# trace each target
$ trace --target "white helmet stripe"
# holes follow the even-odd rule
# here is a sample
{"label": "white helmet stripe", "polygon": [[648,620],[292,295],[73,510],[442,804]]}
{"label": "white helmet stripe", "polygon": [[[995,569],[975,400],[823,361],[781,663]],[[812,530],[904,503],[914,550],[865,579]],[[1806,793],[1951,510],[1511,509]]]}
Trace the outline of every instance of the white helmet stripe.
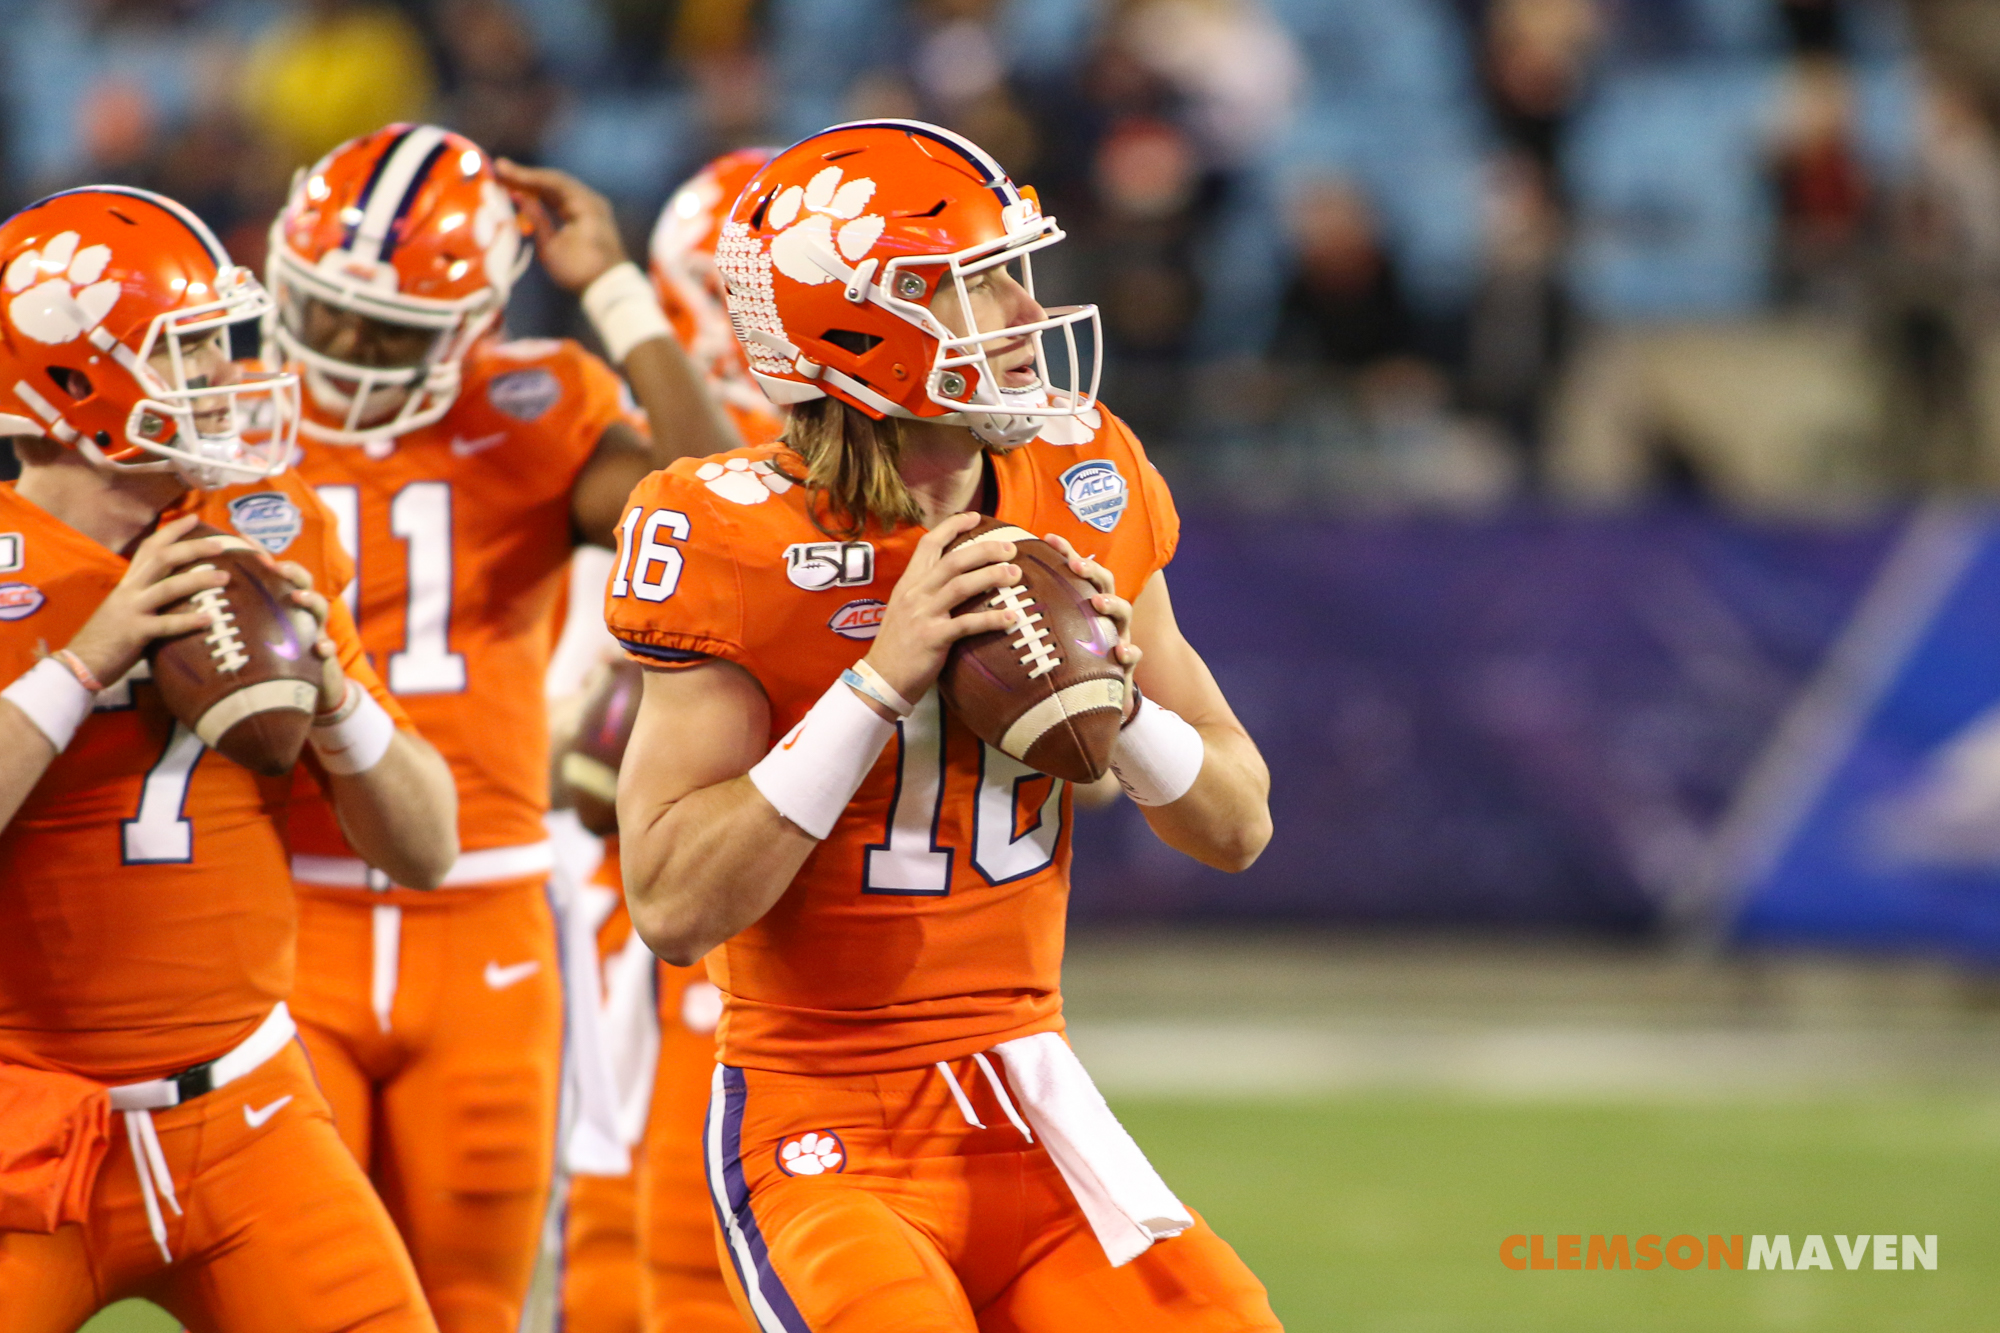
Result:
{"label": "white helmet stripe", "polygon": [[355,228],[350,250],[357,258],[370,263],[379,261],[391,225],[404,209],[405,197],[416,184],[421,170],[444,139],[445,131],[425,124],[405,134],[391,151],[372,183],[372,187],[362,204],[362,216]]}

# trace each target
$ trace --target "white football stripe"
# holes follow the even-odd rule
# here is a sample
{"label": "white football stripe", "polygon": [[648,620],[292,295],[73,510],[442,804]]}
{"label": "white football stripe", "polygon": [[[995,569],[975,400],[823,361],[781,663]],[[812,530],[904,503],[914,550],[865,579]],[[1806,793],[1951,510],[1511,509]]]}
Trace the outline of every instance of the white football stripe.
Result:
{"label": "white football stripe", "polygon": [[578,753],[565,754],[561,762],[561,777],[569,787],[601,800],[612,801],[616,799],[618,774],[616,770],[599,759]]}
{"label": "white football stripe", "polygon": [[266,711],[289,709],[310,713],[315,712],[318,688],[309,681],[283,679],[258,683],[233,692],[212,706],[195,725],[195,731],[204,744],[213,748],[234,725],[248,717]]}
{"label": "white football stripe", "polygon": [[1124,701],[1124,684],[1121,678],[1099,678],[1075,683],[1040,701],[1007,729],[998,748],[1006,754],[1025,763],[1028,751],[1046,732],[1065,719],[1104,708],[1122,709]]}

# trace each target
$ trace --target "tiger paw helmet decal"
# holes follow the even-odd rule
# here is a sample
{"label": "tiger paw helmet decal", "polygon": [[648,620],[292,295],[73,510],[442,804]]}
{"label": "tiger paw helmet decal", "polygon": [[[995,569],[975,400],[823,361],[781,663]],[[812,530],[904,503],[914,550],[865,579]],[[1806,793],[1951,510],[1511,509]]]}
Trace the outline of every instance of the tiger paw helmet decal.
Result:
{"label": "tiger paw helmet decal", "polygon": [[54,236],[44,247],[23,252],[7,266],[4,279],[8,317],[14,326],[38,342],[54,345],[70,343],[100,325],[119,299],[121,288],[117,280],[100,280],[113,256],[106,244],[79,246],[81,235],[72,229]]}
{"label": "tiger paw helmet decal", "polygon": [[881,215],[861,212],[876,192],[876,182],[863,176],[843,182],[842,168],[830,165],[813,176],[806,186],[791,185],[776,196],[766,216],[766,223],[779,231],[769,247],[773,266],[795,281],[812,285],[835,281],[837,277],[814,258],[819,249],[834,249],[851,264],[863,259],[883,233],[887,220]]}

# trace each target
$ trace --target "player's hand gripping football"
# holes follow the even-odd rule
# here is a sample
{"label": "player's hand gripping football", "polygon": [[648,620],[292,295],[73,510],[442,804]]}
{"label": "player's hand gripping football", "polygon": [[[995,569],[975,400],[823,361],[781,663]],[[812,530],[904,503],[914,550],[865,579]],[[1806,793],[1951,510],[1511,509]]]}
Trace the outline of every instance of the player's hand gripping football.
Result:
{"label": "player's hand gripping football", "polygon": [[505,159],[495,161],[495,171],[502,183],[515,192],[523,212],[533,224],[538,257],[552,280],[566,291],[580,293],[595,279],[627,258],[610,203],[601,195],[568,174],[554,169],[525,167]]}
{"label": "player's hand gripping football", "polygon": [[1097,588],[1098,594],[1090,599],[1093,608],[1112,622],[1118,637],[1113,657],[1124,668],[1125,692],[1124,716],[1129,719],[1137,706],[1137,695],[1132,685],[1134,671],[1143,654],[1130,638],[1134,607],[1130,602],[1115,595],[1115,578],[1105,567],[1077,552],[1068,540],[1055,533],[1047,533],[1042,539],[1065,557],[1070,572]]}
{"label": "player's hand gripping football", "polygon": [[185,568],[222,554],[226,543],[216,536],[182,540],[200,519],[189,513],[162,525],[136,547],[124,576],[67,646],[103,684],[112,685],[130,671],[150,642],[208,628],[212,618],[204,610],[162,615],[161,610],[207,588],[223,587],[229,580],[227,572],[219,568]]}
{"label": "player's hand gripping football", "polygon": [[1011,541],[975,540],[947,554],[945,546],[981,521],[978,513],[962,512],[942,521],[919,541],[910,562],[890,595],[874,645],[864,659],[906,699],[914,702],[933,685],[954,642],[973,635],[1009,629],[1015,622],[1012,610],[977,611],[955,616],[952,609],[971,597],[1020,582],[1021,568],[1010,563],[1017,550]]}
{"label": "player's hand gripping football", "polygon": [[296,586],[291,596],[292,602],[312,615],[316,626],[315,654],[322,660],[322,672],[317,711],[327,713],[339,708],[346,699],[347,680],[339,660],[337,645],[324,629],[331,609],[327,597],[313,589],[312,574],[300,563],[271,561],[274,568]]}

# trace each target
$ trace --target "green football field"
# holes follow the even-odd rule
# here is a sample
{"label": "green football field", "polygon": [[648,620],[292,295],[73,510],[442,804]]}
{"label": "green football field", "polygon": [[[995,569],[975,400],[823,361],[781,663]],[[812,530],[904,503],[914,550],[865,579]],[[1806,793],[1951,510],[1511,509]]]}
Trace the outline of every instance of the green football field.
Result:
{"label": "green football field", "polygon": [[[1273,1100],[1115,1099],[1122,1117],[1184,1199],[1200,1209],[1262,1276],[1288,1329],[1348,1333],[1559,1332],[1790,1333],[1958,1333],[1991,1325],[2000,1301],[2000,1100],[1967,1096],[1860,1099],[1808,1105],[1671,1106],[1503,1103],[1406,1097]],[[1834,1271],[1509,1271],[1498,1258],[1501,1241],[1510,1234],[1713,1234],[1790,1234],[1795,1250],[1809,1233],[1824,1234]],[[1834,1234],[1937,1234],[1937,1271],[1846,1271]],[[147,1307],[129,1305],[99,1317],[96,1333],[146,1333],[175,1327]]]}

